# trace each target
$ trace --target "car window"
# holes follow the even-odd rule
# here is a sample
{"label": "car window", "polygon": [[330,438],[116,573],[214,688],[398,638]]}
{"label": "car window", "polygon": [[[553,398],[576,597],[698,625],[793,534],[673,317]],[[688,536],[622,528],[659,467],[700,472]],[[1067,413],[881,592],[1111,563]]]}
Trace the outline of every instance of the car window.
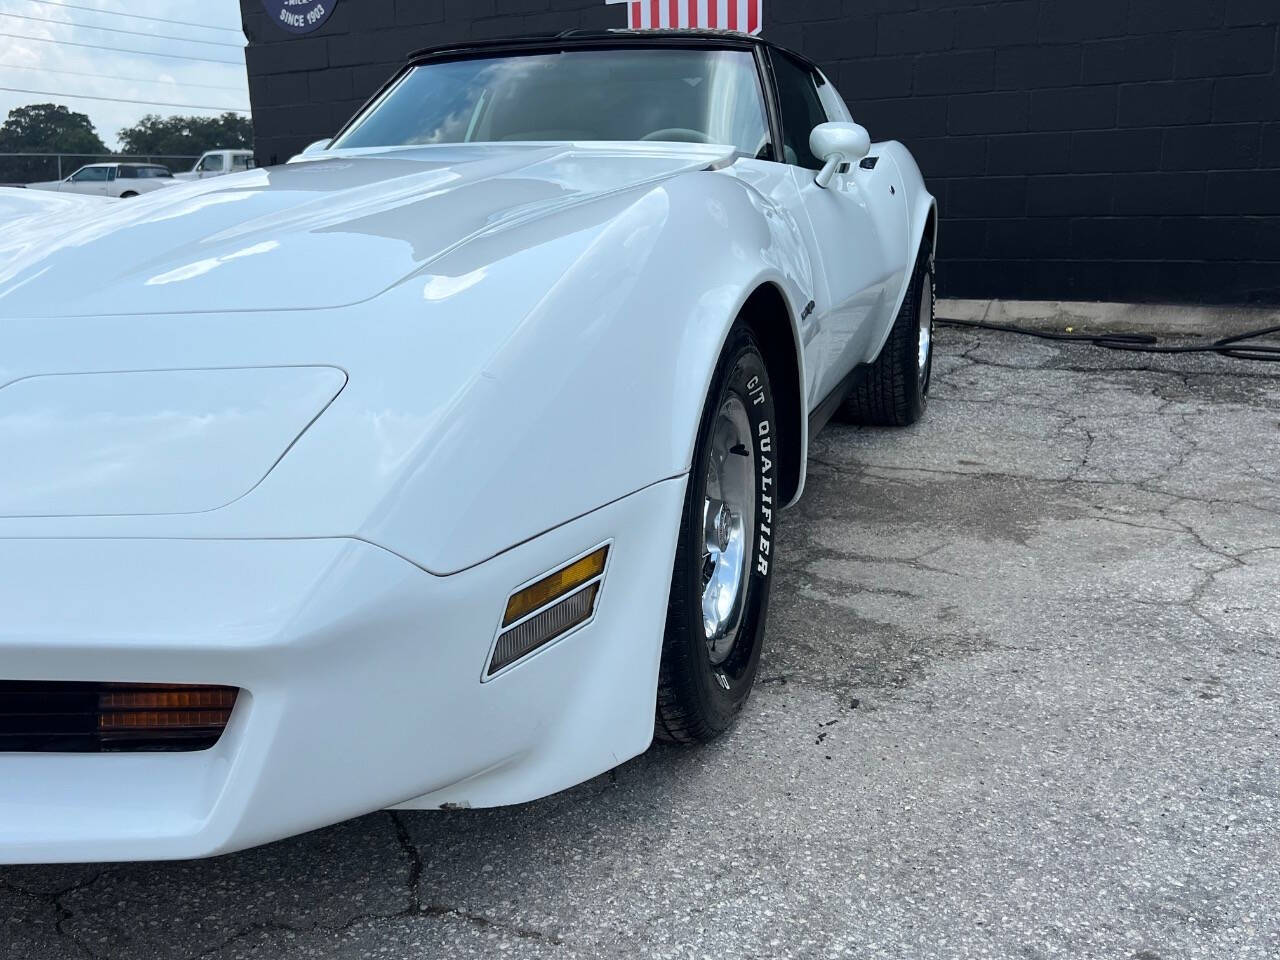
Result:
{"label": "car window", "polygon": [[852,117],[847,106],[832,82],[823,75],[819,74],[820,81],[818,91],[827,119],[831,121],[842,122],[852,122]]}
{"label": "car window", "polygon": [[200,167],[203,171],[208,172],[221,171],[223,168],[223,157],[220,155],[211,155],[204,158],[200,163]]}
{"label": "car window", "polygon": [[246,170],[250,168],[252,164],[252,158],[244,155],[237,155],[232,158],[232,168],[236,170]]}
{"label": "car window", "polygon": [[658,140],[731,144],[747,157],[772,154],[761,86],[754,56],[749,51],[644,48],[621,50],[581,50],[425,63],[411,69],[349,126],[334,144],[335,148],[502,141],[619,141]]}
{"label": "car window", "polygon": [[108,168],[104,167],[85,167],[73,174],[71,180],[74,182],[100,182],[108,180]]}
{"label": "car window", "polygon": [[140,168],[137,174],[143,178],[172,178],[173,174],[168,168],[157,166]]}
{"label": "car window", "polygon": [[121,166],[118,170],[118,177],[122,179],[136,179],[139,174],[137,168],[126,166]]}
{"label": "car window", "polygon": [[773,71],[777,85],[782,127],[783,150],[786,162],[819,171],[824,164],[814,156],[809,145],[810,135],[815,127],[829,120],[818,92],[816,77],[812,70],[790,57],[775,51],[772,56]]}

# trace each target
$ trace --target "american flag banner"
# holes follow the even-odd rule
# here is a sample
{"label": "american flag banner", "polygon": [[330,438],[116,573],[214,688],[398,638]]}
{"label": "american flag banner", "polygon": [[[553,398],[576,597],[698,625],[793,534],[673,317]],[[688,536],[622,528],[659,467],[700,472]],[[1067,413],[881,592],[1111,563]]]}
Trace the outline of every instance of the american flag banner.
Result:
{"label": "american flag banner", "polygon": [[762,28],[762,0],[605,0],[606,4],[626,3],[628,7],[630,29],[683,28],[719,29],[758,34]]}

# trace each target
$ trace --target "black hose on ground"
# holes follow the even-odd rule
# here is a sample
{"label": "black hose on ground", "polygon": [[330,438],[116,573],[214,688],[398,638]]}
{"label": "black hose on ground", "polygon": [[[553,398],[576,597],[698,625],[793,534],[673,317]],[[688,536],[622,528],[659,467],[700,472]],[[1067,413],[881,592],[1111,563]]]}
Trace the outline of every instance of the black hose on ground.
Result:
{"label": "black hose on ground", "polygon": [[1197,342],[1182,344],[1162,344],[1155,335],[1131,333],[1104,333],[1098,334],[1046,331],[993,322],[955,319],[938,319],[936,323],[949,326],[992,330],[1048,340],[1086,343],[1107,349],[1154,354],[1179,354],[1212,353],[1229,358],[1262,362],[1280,362],[1280,344],[1254,344],[1249,342],[1263,337],[1280,334],[1280,325],[1253,330],[1209,342]]}

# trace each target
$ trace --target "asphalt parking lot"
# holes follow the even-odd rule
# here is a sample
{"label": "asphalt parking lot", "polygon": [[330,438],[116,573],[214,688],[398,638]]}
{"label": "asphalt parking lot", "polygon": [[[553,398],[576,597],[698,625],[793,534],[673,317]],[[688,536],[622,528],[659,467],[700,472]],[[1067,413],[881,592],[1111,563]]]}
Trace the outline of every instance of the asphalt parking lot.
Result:
{"label": "asphalt parking lot", "polygon": [[779,545],[784,554],[760,684],[741,723],[723,743],[697,750],[657,749],[578,789],[516,809],[425,814],[378,814],[259,850],[193,864],[0,868],[0,956],[17,960],[217,958],[829,958],[1277,958],[1280,947],[1280,367],[1203,357],[1152,358],[951,329],[941,331],[934,400],[925,424],[903,433],[832,426],[814,442],[806,501],[786,516]]}

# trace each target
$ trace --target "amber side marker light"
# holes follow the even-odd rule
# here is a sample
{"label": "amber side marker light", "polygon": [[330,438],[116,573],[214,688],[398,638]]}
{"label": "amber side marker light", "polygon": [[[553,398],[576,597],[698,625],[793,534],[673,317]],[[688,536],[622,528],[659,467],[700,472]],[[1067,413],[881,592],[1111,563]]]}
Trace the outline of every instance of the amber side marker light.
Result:
{"label": "amber side marker light", "polygon": [[588,620],[593,616],[608,558],[609,546],[605,545],[513,594],[508,600],[502,626],[487,673],[491,676]]}
{"label": "amber side marker light", "polygon": [[0,681],[0,751],[81,753],[135,751],[193,751],[211,748],[220,738],[232,714],[240,690],[232,687],[193,685],[21,681]]}
{"label": "amber side marker light", "polygon": [[554,600],[572,591],[603,574],[609,549],[606,545],[512,595],[507,604],[503,625],[507,627]]}

